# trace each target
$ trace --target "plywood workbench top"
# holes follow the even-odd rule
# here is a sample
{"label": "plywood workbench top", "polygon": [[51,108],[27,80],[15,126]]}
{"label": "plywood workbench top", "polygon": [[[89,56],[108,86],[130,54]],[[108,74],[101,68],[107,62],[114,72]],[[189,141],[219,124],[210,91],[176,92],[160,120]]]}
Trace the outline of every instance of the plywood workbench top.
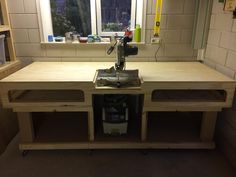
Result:
{"label": "plywood workbench top", "polygon": [[[114,66],[114,62],[35,62],[7,77],[0,81],[3,82],[91,82],[94,80],[94,76],[97,69],[105,69]],[[139,72],[142,77],[144,82],[235,82],[234,80],[198,62],[126,62],[126,69],[139,69]]]}

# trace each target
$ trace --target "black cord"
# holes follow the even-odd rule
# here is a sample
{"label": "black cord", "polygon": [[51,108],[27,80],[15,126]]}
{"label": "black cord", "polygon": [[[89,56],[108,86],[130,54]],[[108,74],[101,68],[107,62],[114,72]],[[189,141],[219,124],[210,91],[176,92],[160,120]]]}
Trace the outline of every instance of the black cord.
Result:
{"label": "black cord", "polygon": [[117,45],[117,41],[116,41],[113,46],[112,46],[107,50],[107,54],[110,55],[113,51],[116,45]]}
{"label": "black cord", "polygon": [[156,51],[155,54],[155,59],[157,63],[157,55],[161,46],[161,44],[159,44],[159,46]]}

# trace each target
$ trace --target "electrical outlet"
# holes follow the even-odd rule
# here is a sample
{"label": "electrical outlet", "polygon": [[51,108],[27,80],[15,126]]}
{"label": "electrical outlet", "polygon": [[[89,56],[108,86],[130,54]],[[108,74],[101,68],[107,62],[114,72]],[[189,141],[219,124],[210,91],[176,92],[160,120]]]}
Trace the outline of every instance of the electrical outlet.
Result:
{"label": "electrical outlet", "polygon": [[161,40],[159,37],[155,37],[151,38],[151,44],[160,44]]}

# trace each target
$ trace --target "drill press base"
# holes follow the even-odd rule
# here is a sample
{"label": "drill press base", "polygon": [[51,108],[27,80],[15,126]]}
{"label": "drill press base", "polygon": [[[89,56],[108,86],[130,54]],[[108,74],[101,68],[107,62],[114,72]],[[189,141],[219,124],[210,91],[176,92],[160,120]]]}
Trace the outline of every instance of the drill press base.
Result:
{"label": "drill press base", "polygon": [[120,70],[115,70],[113,66],[112,68],[108,69],[101,69],[97,70],[97,74],[95,82],[95,86],[98,87],[114,87],[118,88],[133,87],[140,87],[141,85],[141,79],[140,81],[138,70],[124,70],[118,71]]}

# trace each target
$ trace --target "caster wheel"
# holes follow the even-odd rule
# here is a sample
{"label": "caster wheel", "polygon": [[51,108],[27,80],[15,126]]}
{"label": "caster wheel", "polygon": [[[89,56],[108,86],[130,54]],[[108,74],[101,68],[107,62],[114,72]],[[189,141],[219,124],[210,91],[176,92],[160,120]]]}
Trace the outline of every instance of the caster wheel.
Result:
{"label": "caster wheel", "polygon": [[23,150],[21,153],[22,157],[24,157],[30,152],[27,150]]}
{"label": "caster wheel", "polygon": [[141,153],[146,156],[147,154],[148,156],[148,150],[142,150]]}
{"label": "caster wheel", "polygon": [[92,156],[94,151],[95,150],[92,149],[88,150],[88,155]]}

